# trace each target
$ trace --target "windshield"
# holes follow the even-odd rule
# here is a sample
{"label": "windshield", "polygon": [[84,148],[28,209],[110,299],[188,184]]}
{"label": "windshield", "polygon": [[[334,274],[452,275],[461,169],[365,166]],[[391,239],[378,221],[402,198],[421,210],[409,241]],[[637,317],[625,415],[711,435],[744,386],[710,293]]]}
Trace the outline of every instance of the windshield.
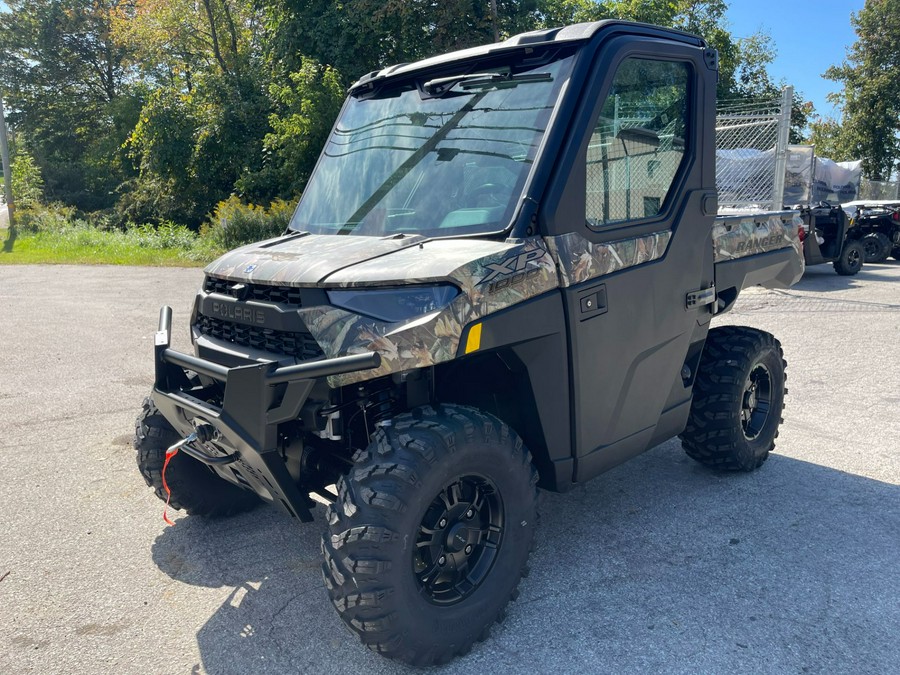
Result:
{"label": "windshield", "polygon": [[351,98],[346,104],[291,221],[291,229],[323,234],[345,234],[381,236],[403,233],[436,236],[481,234],[505,230],[511,219],[571,63],[571,56],[528,68],[490,68],[454,77],[442,77],[379,92],[371,98]]}

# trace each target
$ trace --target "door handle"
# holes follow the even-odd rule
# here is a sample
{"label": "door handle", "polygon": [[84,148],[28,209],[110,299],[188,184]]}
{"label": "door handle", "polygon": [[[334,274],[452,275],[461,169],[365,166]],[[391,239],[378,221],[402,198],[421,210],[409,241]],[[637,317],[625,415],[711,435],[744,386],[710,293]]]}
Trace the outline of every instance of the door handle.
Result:
{"label": "door handle", "polygon": [[580,321],[601,314],[605,313],[608,309],[605,283],[580,292],[578,296],[580,309],[579,315]]}

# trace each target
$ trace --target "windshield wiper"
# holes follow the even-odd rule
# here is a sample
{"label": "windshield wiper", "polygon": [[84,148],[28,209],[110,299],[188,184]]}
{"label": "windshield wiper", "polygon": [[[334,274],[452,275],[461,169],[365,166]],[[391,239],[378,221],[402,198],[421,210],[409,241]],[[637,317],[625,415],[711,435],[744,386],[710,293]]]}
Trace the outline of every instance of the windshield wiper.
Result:
{"label": "windshield wiper", "polygon": [[422,91],[431,96],[441,96],[457,86],[464,90],[468,89],[491,88],[495,89],[513,87],[525,82],[535,82],[552,81],[552,75],[548,73],[524,73],[516,75],[493,72],[485,72],[437,78],[425,82],[422,86]]}
{"label": "windshield wiper", "polygon": [[434,151],[439,143],[453,130],[457,127],[462,119],[473,110],[482,99],[486,96],[487,92],[483,91],[476,94],[447,122],[441,127],[419,148],[394,171],[357,209],[339,231],[339,235],[348,234],[353,231],[391,189],[395,186],[417,165],[427,156]]}

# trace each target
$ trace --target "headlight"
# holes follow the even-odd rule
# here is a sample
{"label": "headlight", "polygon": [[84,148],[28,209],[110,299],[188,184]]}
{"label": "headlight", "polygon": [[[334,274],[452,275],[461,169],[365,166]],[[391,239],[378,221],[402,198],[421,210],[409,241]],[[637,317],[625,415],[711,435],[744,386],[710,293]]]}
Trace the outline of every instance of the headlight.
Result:
{"label": "headlight", "polygon": [[398,322],[443,309],[461,292],[457,287],[450,285],[437,285],[433,286],[414,286],[398,288],[331,290],[327,292],[330,304],[360,314],[366,315],[386,322]]}

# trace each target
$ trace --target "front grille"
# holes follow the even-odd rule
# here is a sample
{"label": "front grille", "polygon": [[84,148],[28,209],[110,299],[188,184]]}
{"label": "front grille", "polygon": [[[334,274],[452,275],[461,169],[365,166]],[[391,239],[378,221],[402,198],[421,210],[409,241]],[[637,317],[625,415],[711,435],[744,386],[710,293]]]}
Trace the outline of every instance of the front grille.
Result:
{"label": "front grille", "polygon": [[243,346],[271,353],[294,357],[300,360],[308,360],[323,357],[324,353],[311,334],[300,332],[296,333],[280,331],[235,323],[200,314],[197,325],[201,334]]}
{"label": "front grille", "polygon": [[240,297],[238,293],[231,291],[232,287],[241,283],[213,277],[207,275],[204,285],[204,291],[208,293],[216,293],[233,297],[238,297],[243,300],[254,300],[274,303],[287,304],[297,307],[301,306],[301,296],[299,288],[287,286],[275,286],[246,283],[246,296]]}

